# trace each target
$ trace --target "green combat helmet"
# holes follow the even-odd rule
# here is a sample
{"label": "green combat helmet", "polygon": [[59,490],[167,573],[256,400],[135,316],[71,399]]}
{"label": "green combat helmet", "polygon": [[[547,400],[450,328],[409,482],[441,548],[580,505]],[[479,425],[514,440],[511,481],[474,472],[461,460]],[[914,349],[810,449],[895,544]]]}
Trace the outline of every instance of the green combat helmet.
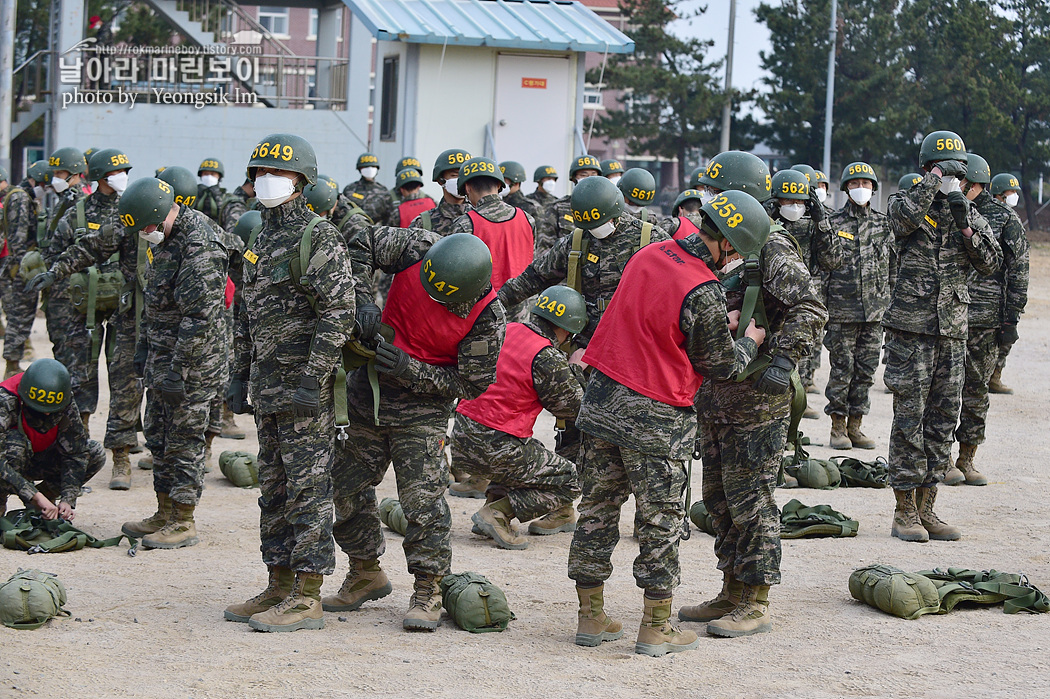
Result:
{"label": "green combat helmet", "polygon": [[110,173],[132,169],[132,163],[126,154],[121,150],[108,148],[99,150],[93,153],[88,163],[88,178],[93,181],[99,181],[105,179]]}
{"label": "green combat helmet", "polygon": [[50,168],[46,160],[39,160],[32,163],[27,170],[27,177],[35,182],[39,185],[44,185],[49,184],[51,177]]}
{"label": "green combat helmet", "polygon": [[515,161],[505,161],[498,165],[505,181],[511,184],[519,184],[526,181],[526,172],[523,165]]}
{"label": "green combat helmet", "polygon": [[1016,191],[1020,192],[1020,187],[1019,180],[1012,173],[1001,173],[996,175],[991,179],[990,188],[990,193],[994,196],[999,196],[1008,191]]}
{"label": "green combat helmet", "polygon": [[689,176],[689,188],[693,190],[698,189],[702,186],[704,186],[700,179],[706,172],[706,166],[698,166],[692,170]]}
{"label": "green combat helmet", "polygon": [[224,167],[221,161],[216,158],[206,158],[201,162],[197,172],[198,177],[204,172],[217,172],[220,178],[224,177]]}
{"label": "green combat helmet", "polygon": [[528,310],[531,314],[548,321],[572,334],[576,334],[582,331],[586,326],[588,321],[584,297],[576,290],[563,285],[554,285],[541,292],[536,303]]}
{"label": "green combat helmet", "polygon": [[671,214],[673,216],[678,216],[680,208],[684,202],[694,200],[698,202],[702,205],[703,201],[704,193],[697,189],[688,189],[681,192],[676,199],[672,207]]}
{"label": "green combat helmet", "polygon": [[844,167],[840,180],[840,191],[847,191],[847,184],[849,181],[862,179],[869,180],[873,183],[873,191],[879,190],[879,181],[877,175],[872,167],[868,164],[864,162],[859,161],[850,164]]}
{"label": "green combat helmet", "polygon": [[830,187],[829,180],[827,176],[823,171],[819,170],[815,170],[815,175],[814,186],[822,184],[826,187]]}
{"label": "green combat helmet", "polygon": [[923,177],[920,173],[908,173],[901,177],[898,183],[898,190],[907,190],[919,182],[922,181]]}
{"label": "green combat helmet", "polygon": [[979,184],[986,185],[991,182],[991,177],[990,166],[984,158],[976,154],[967,152],[967,170],[966,179],[973,184]]}
{"label": "green combat helmet", "polygon": [[943,130],[932,132],[924,138],[920,147],[919,156],[919,165],[925,169],[932,162],[946,160],[957,160],[966,163],[966,150],[963,140],[954,132]]}
{"label": "green combat helmet", "polygon": [[247,246],[252,230],[262,225],[262,216],[260,211],[256,210],[249,210],[240,216],[234,228],[233,233],[243,241]]}
{"label": "green combat helmet", "polygon": [[547,165],[541,165],[535,169],[533,179],[534,183],[538,183],[545,179],[550,178],[556,180],[559,178],[556,170],[553,166]]}
{"label": "green combat helmet", "polygon": [[732,190],[723,192],[701,207],[704,218],[703,232],[716,240],[727,239],[735,251],[745,258],[757,260],[762,249],[768,239],[770,231],[770,219],[764,208],[754,197],[742,192]]}
{"label": "green combat helmet", "polygon": [[807,182],[815,183],[817,179],[816,170],[807,164],[802,163],[794,165],[790,168],[802,173],[806,176]]}
{"label": "green combat helmet", "polygon": [[338,183],[335,179],[327,175],[322,174],[318,174],[318,180],[323,180],[331,183],[336,190],[340,190]]}
{"label": "green combat helmet", "polygon": [[70,147],[66,147],[57,150],[49,157],[48,164],[52,172],[59,171],[66,171],[72,174],[85,174],[87,171],[87,163],[84,154],[76,148]]}
{"label": "green combat helmet", "polygon": [[746,192],[762,203],[771,197],[771,178],[768,166],[758,156],[740,151],[726,151],[715,156],[710,162],[705,172],[700,178],[700,184],[722,191],[736,190]]}
{"label": "green combat helmet", "polygon": [[459,170],[465,162],[472,157],[466,150],[460,149],[449,149],[441,153],[437,158],[434,165],[432,181],[437,182],[440,178],[442,173],[449,170]]}
{"label": "green combat helmet", "polygon": [[418,158],[411,156],[406,156],[399,160],[395,171],[395,175],[406,169],[413,169],[422,174],[423,170],[421,163]]}
{"label": "green combat helmet", "polygon": [[255,181],[255,168],[265,167],[294,172],[304,175],[307,183],[314,183],[317,179],[317,170],[316,157],[313,147],[304,139],[295,135],[283,133],[270,134],[256,145],[251,155],[247,168],[248,178]]}
{"label": "green combat helmet", "polygon": [[605,178],[589,177],[580,182],[574,189],[570,199],[570,203],[576,225],[584,230],[592,230],[613,219],[619,218],[623,213],[625,206],[624,196],[617,186]]}
{"label": "green combat helmet", "polygon": [[491,285],[492,261],[491,254],[485,243],[478,237],[468,233],[460,233],[446,236],[435,243],[427,252],[420,268],[420,275],[423,286],[433,299],[444,305],[455,303],[473,303],[480,297],[482,292]]}
{"label": "green combat helmet", "polygon": [[465,186],[467,182],[481,178],[487,178],[498,184],[498,190],[502,192],[506,185],[499,167],[493,160],[482,157],[474,157],[465,162],[461,168],[457,181],[457,188],[460,195],[465,197],[466,193]]}
{"label": "green combat helmet", "polygon": [[320,215],[331,211],[337,203],[339,191],[336,187],[334,182],[326,179],[319,177],[317,182],[306,186],[303,191],[307,205],[311,210]]}
{"label": "green combat helmet", "polygon": [[413,168],[407,168],[397,173],[395,179],[395,188],[401,189],[400,188],[412,183],[418,183],[422,186],[424,183],[421,173]]}
{"label": "green combat helmet", "polygon": [[174,203],[174,192],[171,185],[156,178],[148,177],[131,182],[119,200],[118,207],[121,222],[129,232],[135,233],[150,225],[160,225],[168,215]]}
{"label": "green combat helmet", "polygon": [[575,180],[576,174],[583,170],[593,170],[598,173],[601,173],[602,169],[600,161],[590,155],[585,154],[574,159],[569,171],[569,175],[570,179]]}
{"label": "green combat helmet", "polygon": [[600,161],[601,175],[607,177],[613,174],[623,174],[624,170],[623,165],[618,160],[612,159],[607,159]]}
{"label": "green combat helmet", "polygon": [[625,172],[616,185],[623,194],[626,202],[636,206],[646,206],[652,203],[656,194],[656,182],[654,176],[647,170],[640,168],[631,168]]}
{"label": "green combat helmet", "polygon": [[366,152],[360,155],[356,164],[356,169],[359,170],[366,167],[376,167],[378,170],[380,166],[378,158],[374,153]]}
{"label": "green combat helmet", "polygon": [[39,413],[51,414],[63,410],[72,400],[70,371],[60,362],[50,358],[42,358],[34,361],[24,373],[18,388],[18,395],[26,406]]}
{"label": "green combat helmet", "polygon": [[174,202],[192,208],[195,203],[197,195],[197,184],[191,172],[185,168],[177,166],[163,168],[157,178],[171,185],[174,191]]}
{"label": "green combat helmet", "polygon": [[772,196],[776,198],[805,201],[809,199],[810,191],[810,183],[802,172],[794,169],[786,169],[779,171],[772,176],[771,184]]}

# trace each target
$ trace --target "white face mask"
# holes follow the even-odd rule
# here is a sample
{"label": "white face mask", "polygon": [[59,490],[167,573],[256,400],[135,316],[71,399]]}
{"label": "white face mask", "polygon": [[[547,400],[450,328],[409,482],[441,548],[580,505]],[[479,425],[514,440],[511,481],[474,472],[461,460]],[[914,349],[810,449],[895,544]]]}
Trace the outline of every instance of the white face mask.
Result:
{"label": "white face mask", "polygon": [[34,195],[37,201],[43,201],[46,195],[46,193],[43,187],[38,185],[33,188]]}
{"label": "white face mask", "polygon": [[458,178],[450,178],[452,179],[447,179],[444,185],[444,188],[449,194],[458,199],[464,198],[459,194],[458,187]]}
{"label": "white face mask", "polygon": [[623,177],[620,175],[612,175],[607,178],[608,179],[613,183],[617,185],[618,181]]}
{"label": "white face mask", "polygon": [[606,238],[614,232],[615,228],[615,221],[610,220],[594,229],[591,229],[589,232],[593,237],[600,240]]}
{"label": "white face mask", "polygon": [[859,206],[863,206],[871,200],[873,194],[873,190],[862,187],[857,187],[848,191],[849,198]]}
{"label": "white face mask", "polygon": [[805,206],[799,202],[794,204],[784,205],[780,206],[780,215],[786,220],[792,222],[797,221],[801,218],[805,211]]}
{"label": "white face mask", "polygon": [[115,190],[118,195],[123,193],[127,186],[129,177],[127,172],[119,172],[109,175],[106,179],[108,186]]}
{"label": "white face mask", "polygon": [[947,177],[942,179],[942,182],[940,186],[940,192],[946,195],[952,192],[962,191],[959,179],[952,177]]}
{"label": "white face mask", "polygon": [[139,231],[139,236],[151,244],[159,244],[163,242],[165,237],[162,226],[158,226],[153,232],[146,232],[144,229]]}
{"label": "white face mask", "polygon": [[271,174],[266,174],[256,177],[254,187],[257,200],[269,209],[280,205],[289,200],[294,192],[294,184],[290,178]]}
{"label": "white face mask", "polygon": [[707,189],[704,189],[701,195],[701,201],[702,205],[707,204],[715,198],[716,194]]}
{"label": "white face mask", "polygon": [[207,187],[211,187],[217,185],[219,181],[218,177],[214,175],[203,175],[199,177],[200,183]]}
{"label": "white face mask", "polygon": [[1012,207],[1016,207],[1019,201],[1019,194],[1016,192],[1012,192],[1005,196],[1005,202],[1008,206]]}
{"label": "white face mask", "polygon": [[815,191],[818,201],[823,204],[827,198],[828,194],[826,189],[823,187],[817,187]]}
{"label": "white face mask", "polygon": [[52,180],[51,185],[55,192],[60,194],[69,188],[69,184],[67,180],[60,178],[54,178],[53,176]]}
{"label": "white face mask", "polygon": [[631,203],[625,203],[626,207],[629,212],[633,214],[637,214],[644,207],[640,206],[637,206]]}
{"label": "white face mask", "polygon": [[542,182],[542,187],[547,193],[552,195],[555,194],[556,180],[549,179]]}
{"label": "white face mask", "polygon": [[377,176],[378,172],[378,167],[365,167],[360,170],[362,177],[369,180],[373,180]]}
{"label": "white face mask", "polygon": [[723,266],[720,271],[724,275],[729,275],[738,267],[745,263],[742,257],[737,257]]}

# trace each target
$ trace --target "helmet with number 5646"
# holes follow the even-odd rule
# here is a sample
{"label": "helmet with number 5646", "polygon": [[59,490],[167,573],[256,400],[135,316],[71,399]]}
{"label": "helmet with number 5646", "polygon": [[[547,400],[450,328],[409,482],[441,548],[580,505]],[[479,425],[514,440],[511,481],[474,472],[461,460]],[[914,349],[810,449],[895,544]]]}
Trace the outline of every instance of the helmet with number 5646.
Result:
{"label": "helmet with number 5646", "polygon": [[585,230],[592,230],[613,219],[618,218],[623,214],[625,203],[623,194],[617,186],[605,177],[590,177],[582,180],[574,188],[570,199],[570,203],[576,225]]}
{"label": "helmet with number 5646", "polygon": [[727,239],[736,252],[746,258],[757,257],[768,240],[770,232],[770,219],[762,205],[753,197],[743,192],[733,190],[723,192],[700,208],[704,218],[703,232],[715,239]]}
{"label": "helmet with number 5646", "polygon": [[174,191],[171,185],[152,176],[136,180],[129,185],[119,200],[118,207],[121,222],[129,232],[135,233],[150,225],[160,225],[168,215],[174,202]]}
{"label": "helmet with number 5646", "polygon": [[472,302],[477,300],[485,289],[491,285],[492,257],[487,245],[478,237],[468,233],[459,233],[447,236],[434,243],[424,257],[420,270],[422,284],[432,298],[443,304]]}
{"label": "helmet with number 5646", "polygon": [[315,183],[317,179],[317,165],[315,152],[311,144],[301,137],[292,134],[279,133],[268,135],[255,146],[247,166],[248,178],[254,180],[256,168],[265,167],[299,173],[303,175],[308,183]]}
{"label": "helmet with number 5646", "polygon": [[70,373],[61,362],[51,358],[42,358],[34,361],[24,373],[18,387],[18,395],[26,406],[39,413],[51,414],[64,409],[72,399]]}
{"label": "helmet with number 5646", "polygon": [[536,302],[529,310],[530,314],[540,317],[573,334],[581,332],[586,326],[588,321],[585,301],[582,295],[574,289],[561,285],[555,285],[544,290],[538,297]]}

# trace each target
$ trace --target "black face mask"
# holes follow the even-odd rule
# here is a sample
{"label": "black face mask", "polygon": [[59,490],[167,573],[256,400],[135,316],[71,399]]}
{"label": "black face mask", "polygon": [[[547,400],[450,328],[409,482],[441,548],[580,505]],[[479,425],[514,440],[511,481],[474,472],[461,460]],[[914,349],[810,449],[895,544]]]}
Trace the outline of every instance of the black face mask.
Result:
{"label": "black face mask", "polygon": [[43,413],[35,410],[24,404],[23,413],[27,423],[30,427],[39,432],[46,432],[53,428],[60,422],[63,410],[53,413]]}

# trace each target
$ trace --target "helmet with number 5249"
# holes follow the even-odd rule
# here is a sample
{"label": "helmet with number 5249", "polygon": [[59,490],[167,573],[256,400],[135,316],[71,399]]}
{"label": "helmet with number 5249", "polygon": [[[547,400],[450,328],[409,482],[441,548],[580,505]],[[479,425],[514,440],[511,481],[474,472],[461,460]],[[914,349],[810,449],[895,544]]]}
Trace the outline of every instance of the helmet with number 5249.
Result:
{"label": "helmet with number 5249", "polygon": [[433,299],[443,304],[472,302],[477,300],[485,289],[491,285],[492,257],[487,245],[478,237],[468,233],[460,233],[447,236],[434,243],[425,255],[420,268],[420,276],[424,287]]}
{"label": "helmet with number 5249", "polygon": [[966,149],[963,141],[959,135],[954,132],[943,130],[933,132],[923,138],[919,153],[919,165],[925,169],[932,162],[946,160],[957,160],[966,163]]}
{"label": "helmet with number 5249", "polygon": [[772,176],[771,185],[771,195],[776,198],[795,200],[808,200],[810,195],[810,183],[802,172],[794,169],[785,169],[779,171]]}
{"label": "helmet with number 5249", "polygon": [[152,176],[136,180],[129,185],[119,200],[118,207],[121,222],[129,232],[137,232],[150,225],[160,225],[168,215],[174,202],[174,191],[171,185]]}
{"label": "helmet with number 5249", "polygon": [[768,167],[764,161],[753,154],[740,151],[726,151],[715,156],[710,162],[704,174],[700,176],[698,183],[722,191],[742,191],[751,195],[760,202],[768,200],[771,195],[771,176]]}
{"label": "helmet with number 5249", "polygon": [[762,205],[753,197],[743,192],[732,190],[723,192],[700,208],[705,220],[701,230],[716,240],[724,238],[730,242],[736,252],[747,258],[757,257],[768,240],[770,229],[770,219]]}
{"label": "helmet with number 5249", "polygon": [[536,303],[528,310],[531,314],[547,320],[557,326],[573,334],[581,332],[586,326],[588,321],[585,301],[582,295],[574,289],[563,285],[555,285],[544,290],[538,297]]}
{"label": "helmet with number 5249", "polygon": [[72,399],[70,373],[61,362],[51,358],[42,358],[34,361],[24,373],[18,387],[18,395],[26,406],[39,413],[51,414],[64,409]]}
{"label": "helmet with number 5249", "polygon": [[466,192],[465,186],[468,182],[481,179],[489,179],[498,186],[498,191],[502,191],[506,186],[500,167],[492,160],[484,157],[473,157],[465,162],[461,168],[457,181],[457,188],[460,195],[465,196]]}
{"label": "helmet with number 5249", "polygon": [[503,161],[499,165],[504,180],[512,184],[518,183],[522,183],[526,181],[526,172],[524,167],[521,163],[514,161]]}
{"label": "helmet with number 5249", "polygon": [[299,173],[303,175],[309,184],[317,181],[317,165],[315,152],[312,146],[303,138],[292,134],[278,133],[269,135],[263,139],[255,146],[247,166],[248,178],[254,180],[256,168],[265,167]]}
{"label": "helmet with number 5249", "polygon": [[872,167],[868,164],[864,162],[859,161],[851,163],[844,168],[840,180],[840,187],[841,191],[847,191],[847,182],[861,179],[870,180],[873,184],[873,191],[877,191],[879,187],[879,181],[877,175]]}
{"label": "helmet with number 5249", "polygon": [[585,230],[592,230],[613,219],[618,218],[623,214],[625,203],[623,194],[617,186],[608,179],[599,177],[588,177],[578,183],[571,194],[570,203],[576,225]]}

